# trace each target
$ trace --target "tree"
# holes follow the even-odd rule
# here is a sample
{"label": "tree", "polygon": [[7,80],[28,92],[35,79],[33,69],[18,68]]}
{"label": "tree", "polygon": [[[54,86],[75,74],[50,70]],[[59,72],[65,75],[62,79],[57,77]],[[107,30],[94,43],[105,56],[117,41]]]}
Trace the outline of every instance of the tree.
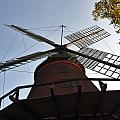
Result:
{"label": "tree", "polygon": [[110,24],[111,24],[113,25],[116,30],[117,28],[117,31],[115,32],[120,33],[120,0],[100,0],[100,1],[95,3],[93,12],[92,13],[94,20],[104,19],[106,18],[110,20]]}

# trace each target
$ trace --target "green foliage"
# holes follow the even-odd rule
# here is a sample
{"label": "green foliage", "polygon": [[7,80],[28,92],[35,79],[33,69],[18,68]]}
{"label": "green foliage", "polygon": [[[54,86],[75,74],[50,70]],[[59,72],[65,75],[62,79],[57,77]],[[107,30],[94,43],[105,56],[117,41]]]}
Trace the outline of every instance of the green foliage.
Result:
{"label": "green foliage", "polygon": [[92,13],[94,20],[96,20],[96,21],[100,19],[104,19],[106,18],[110,20],[110,24],[111,24],[113,25],[116,30],[117,28],[117,31],[115,32],[120,33],[120,0],[100,0],[99,2],[95,3],[93,12]]}

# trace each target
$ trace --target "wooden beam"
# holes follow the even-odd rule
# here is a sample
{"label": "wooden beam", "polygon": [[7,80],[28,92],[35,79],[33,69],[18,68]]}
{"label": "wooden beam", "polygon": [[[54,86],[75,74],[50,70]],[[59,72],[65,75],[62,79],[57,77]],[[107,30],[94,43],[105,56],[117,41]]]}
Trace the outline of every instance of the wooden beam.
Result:
{"label": "wooden beam", "polygon": [[60,120],[60,112],[58,103],[54,93],[53,87],[51,88],[50,89],[51,94],[54,107],[55,114],[56,118],[56,120]]}
{"label": "wooden beam", "polygon": [[81,119],[80,112],[80,103],[81,91],[81,86],[79,85],[77,85],[77,93],[76,106],[76,119],[79,120]]}
{"label": "wooden beam", "polygon": [[99,86],[100,84],[101,91],[98,91],[97,103],[96,108],[93,114],[93,116],[97,116],[96,115],[100,110],[100,120],[103,120],[103,103],[104,95],[106,91],[107,87],[107,84],[105,84],[101,81],[99,81]]}

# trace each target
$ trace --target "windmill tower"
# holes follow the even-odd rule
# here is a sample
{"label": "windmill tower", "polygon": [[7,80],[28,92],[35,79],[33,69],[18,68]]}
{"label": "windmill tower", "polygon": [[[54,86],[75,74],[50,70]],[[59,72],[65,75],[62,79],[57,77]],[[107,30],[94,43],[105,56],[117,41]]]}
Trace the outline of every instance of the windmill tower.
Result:
{"label": "windmill tower", "polygon": [[[62,38],[61,41],[61,45],[59,45],[48,39],[47,39],[28,30],[14,25],[7,25],[7,26],[20,32],[38,41],[41,41],[51,45],[56,48],[47,51],[34,53],[29,55],[14,59],[0,64],[0,68],[1,72],[8,70],[38,59],[48,56],[47,60],[46,60],[37,67],[34,73],[34,85],[21,86],[14,89],[0,98],[1,102],[7,95],[13,103],[0,111],[0,119],[3,120],[46,120],[81,120],[79,119],[88,120],[114,120],[119,119],[120,115],[119,106],[120,95],[120,91],[106,91],[107,85],[101,81],[106,79],[88,78],[85,73],[85,67],[115,79],[120,79],[120,72],[119,74],[120,67],[119,65],[120,61],[120,56],[118,56],[95,49],[89,48],[88,46],[101,40],[111,35],[103,29],[97,26],[93,26],[84,30],[71,34],[65,37],[65,38],[71,42],[63,45],[62,44]],[[24,88],[28,88],[31,87],[31,90],[28,95],[27,99],[19,100],[19,90]],[[80,50],[76,52],[66,47],[74,43]],[[92,84],[91,80],[95,80],[99,81],[100,86],[101,90],[99,90]]]}

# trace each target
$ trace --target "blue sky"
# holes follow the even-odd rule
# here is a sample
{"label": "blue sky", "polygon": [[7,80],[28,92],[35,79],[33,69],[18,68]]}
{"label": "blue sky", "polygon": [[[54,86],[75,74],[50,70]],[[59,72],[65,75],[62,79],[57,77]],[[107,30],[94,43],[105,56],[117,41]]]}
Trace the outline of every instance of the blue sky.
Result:
{"label": "blue sky", "polygon": [[[99,0],[0,0],[0,43],[1,41],[0,48],[0,61],[8,60],[17,56],[23,51],[24,51],[24,48],[28,48],[36,43],[36,41],[22,35],[4,26],[4,24],[12,24],[24,27],[29,28],[35,32],[43,35],[49,38],[58,43],[60,43],[60,31],[55,34],[53,35],[55,36],[49,36],[48,37],[49,33],[38,30],[33,29],[31,28],[36,28],[54,26],[58,26],[62,24],[67,26],[69,27],[76,28],[77,31],[97,24],[99,26],[106,29],[106,30],[112,34],[109,38],[107,38],[103,41],[96,43],[96,44],[92,46],[103,51],[109,52],[113,54],[120,55],[119,50],[120,52],[120,47],[117,43],[119,40],[119,35],[116,34],[114,29],[113,26],[110,26],[109,23],[111,21],[107,20],[93,21],[92,15],[91,14],[93,10],[94,6],[94,3]],[[4,78],[4,74],[2,72],[0,75],[1,84],[0,85],[0,96],[19,85],[29,84],[33,83],[33,73],[27,74],[29,73],[10,71],[9,71],[5,73],[5,85],[3,89]],[[38,51],[46,50],[51,48],[50,46],[42,43],[40,43],[22,55]],[[19,68],[15,69],[16,70],[21,70],[30,71],[34,72],[35,67],[39,64],[40,60],[31,64],[23,66]],[[113,82],[108,85],[109,89],[119,89],[120,86],[117,81],[113,83]],[[87,72],[88,76],[93,77],[98,76],[98,74],[93,74],[92,70]],[[15,42],[11,45],[12,40],[13,41]],[[3,56],[5,56],[4,58],[3,60]]]}

